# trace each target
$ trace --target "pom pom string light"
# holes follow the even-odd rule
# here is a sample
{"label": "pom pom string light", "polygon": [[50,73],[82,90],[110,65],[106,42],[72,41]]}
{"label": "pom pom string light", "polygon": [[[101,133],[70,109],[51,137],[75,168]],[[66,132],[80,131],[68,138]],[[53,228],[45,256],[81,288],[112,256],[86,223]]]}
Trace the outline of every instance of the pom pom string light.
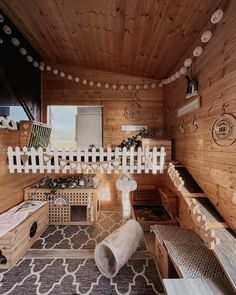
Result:
{"label": "pom pom string light", "polygon": [[[159,87],[163,87],[163,86],[172,82],[181,77],[181,75],[185,75],[187,73],[187,69],[191,66],[193,61],[192,57],[185,58],[183,66],[174,74],[173,74],[169,77],[161,80],[160,84],[159,82]],[[223,10],[219,9],[212,14],[211,19],[211,23],[214,25],[218,23],[222,20],[224,14]],[[204,44],[208,43],[211,39],[212,37],[212,33],[210,30],[206,30],[201,36],[201,42]],[[202,55],[203,50],[202,46],[199,45],[193,50],[192,55],[193,53],[193,58],[197,58]]]}

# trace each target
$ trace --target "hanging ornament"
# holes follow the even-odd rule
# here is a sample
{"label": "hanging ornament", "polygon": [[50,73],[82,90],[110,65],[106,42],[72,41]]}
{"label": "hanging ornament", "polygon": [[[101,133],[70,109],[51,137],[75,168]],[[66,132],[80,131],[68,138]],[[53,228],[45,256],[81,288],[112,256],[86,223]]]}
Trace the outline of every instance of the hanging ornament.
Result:
{"label": "hanging ornament", "polygon": [[5,34],[10,35],[12,32],[11,28],[7,25],[4,25],[3,28],[4,33],[7,33]]}
{"label": "hanging ornament", "polygon": [[104,86],[107,90],[109,88],[109,84],[107,83],[106,82]]}
{"label": "hanging ornament", "polygon": [[192,59],[191,58],[187,58],[186,60],[185,58],[184,65],[186,68],[191,66],[192,62]]}
{"label": "hanging ornament", "polygon": [[204,49],[200,46],[196,47],[193,51],[193,55],[194,57],[198,57],[202,54],[203,50]]}
{"label": "hanging ornament", "polygon": [[80,81],[79,77],[75,77],[75,82],[79,83],[78,82]]}
{"label": "hanging ornament", "polygon": [[212,36],[212,32],[208,30],[209,31],[206,31],[202,34],[201,39],[202,42],[205,43],[209,42]]}
{"label": "hanging ornament", "polygon": [[83,79],[82,82],[83,85],[86,85],[88,81],[85,79]]}
{"label": "hanging ornament", "polygon": [[70,73],[67,77],[68,80],[72,80],[73,78],[71,74]]}
{"label": "hanging ornament", "polygon": [[187,72],[187,68],[185,67],[181,67],[180,71],[181,75],[183,75]]}
{"label": "hanging ornament", "polygon": [[15,46],[19,46],[20,45],[20,41],[16,38],[14,36],[11,40],[12,44]]}
{"label": "hanging ornament", "polygon": [[32,62],[33,60],[32,56],[28,55],[26,58],[28,62]]}
{"label": "hanging ornament", "polygon": [[99,82],[98,81],[96,85],[99,89],[100,88],[102,84]]}
{"label": "hanging ornament", "polygon": [[3,23],[4,22],[4,18],[2,14],[0,14],[0,23]]}
{"label": "hanging ornament", "polygon": [[113,84],[112,87],[113,90],[116,90],[117,89],[117,85],[115,84]]}
{"label": "hanging ornament", "polygon": [[36,61],[33,61],[33,66],[37,68],[39,65],[40,64]]}
{"label": "hanging ornament", "polygon": [[94,81],[89,81],[89,85],[92,86],[94,85]]}
{"label": "hanging ornament", "polygon": [[59,74],[61,78],[64,78],[65,77],[65,73],[64,72],[60,72],[60,74]]}
{"label": "hanging ornament", "polygon": [[151,87],[153,90],[156,86],[156,84],[154,83],[153,84],[152,82]]}
{"label": "hanging ornament", "polygon": [[47,71],[51,71],[51,69],[52,69],[50,65],[47,65],[46,68]]}
{"label": "hanging ornament", "polygon": [[56,75],[58,74],[58,70],[57,69],[53,69],[53,74]]}
{"label": "hanging ornament", "polygon": [[24,48],[20,48],[20,52],[22,55],[26,55],[27,53],[26,49]]}
{"label": "hanging ornament", "polygon": [[217,10],[212,14],[211,18],[211,22],[214,24],[219,23],[222,19],[224,14],[223,10],[219,9]]}

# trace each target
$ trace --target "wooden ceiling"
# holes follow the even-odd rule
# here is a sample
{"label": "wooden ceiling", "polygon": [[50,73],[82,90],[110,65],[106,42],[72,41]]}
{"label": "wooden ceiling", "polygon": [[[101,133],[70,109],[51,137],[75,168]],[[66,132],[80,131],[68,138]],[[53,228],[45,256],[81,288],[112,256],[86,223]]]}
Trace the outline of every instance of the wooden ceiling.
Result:
{"label": "wooden ceiling", "polygon": [[24,35],[43,58],[49,62],[56,62],[80,66],[159,79],[168,75],[191,45],[210,18],[211,15],[223,0],[42,0],[38,1],[26,0],[0,0],[0,7]]}

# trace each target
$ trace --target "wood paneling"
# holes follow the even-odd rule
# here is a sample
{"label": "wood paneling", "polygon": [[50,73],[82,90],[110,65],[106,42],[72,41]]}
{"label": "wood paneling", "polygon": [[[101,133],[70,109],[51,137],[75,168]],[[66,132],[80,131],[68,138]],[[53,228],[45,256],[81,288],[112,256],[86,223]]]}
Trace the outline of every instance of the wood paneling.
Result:
{"label": "wood paneling", "polygon": [[[112,145],[117,145],[133,133],[121,131],[121,124],[131,124],[146,125],[149,127],[157,127],[161,130],[164,128],[163,99],[162,89],[158,87],[154,89],[144,90],[118,90],[99,88],[95,86],[84,85],[80,83],[71,82],[47,72],[43,72],[42,79],[42,107],[43,119],[46,123],[46,109],[48,105],[61,105],[65,104],[70,105],[103,105],[103,146]],[[137,77],[130,76],[95,70],[81,69],[75,67],[60,65],[55,66],[62,71],[66,72],[70,72],[81,77],[85,76],[89,79],[95,79],[106,80],[111,84],[115,82],[133,84],[147,82],[150,80]],[[125,115],[125,111],[134,112],[134,120],[128,120]]]}
{"label": "wood paneling", "polygon": [[[164,88],[165,108],[166,112],[165,121],[165,126],[166,136],[174,138],[174,159],[182,163],[186,166],[197,181],[203,190],[225,219],[233,228],[236,228],[236,205],[233,201],[233,195],[236,189],[236,143],[228,147],[217,147],[213,142],[211,135],[211,129],[213,124],[217,117],[221,114],[224,106],[226,112],[236,115],[236,101],[235,97],[236,87],[236,52],[235,48],[236,44],[236,33],[235,29],[236,23],[236,1],[228,1],[228,6],[225,12],[224,19],[217,27],[209,44],[205,47],[204,52],[198,59],[194,60],[193,71],[199,82],[199,90],[201,97],[201,108],[194,112],[177,119],[176,112],[185,102],[185,95],[186,83],[184,78],[181,78]],[[194,118],[198,128],[195,132],[189,128],[185,128]],[[181,134],[181,123],[182,121],[185,132]],[[183,222],[186,214],[182,211],[183,216],[180,216]],[[196,40],[189,52],[198,44]]]}
{"label": "wood paneling", "polygon": [[55,62],[135,75],[159,79],[165,77],[176,64],[196,38],[203,27],[222,0],[210,0],[206,1],[198,0],[103,0],[96,1],[90,0],[69,0],[65,1],[57,0],[50,1],[46,0],[35,1],[29,0],[1,0],[0,6],[27,38],[34,47],[46,61]]}
{"label": "wood paneling", "polygon": [[24,200],[23,195],[23,188],[41,179],[44,176],[37,174],[39,175],[28,173],[30,174],[9,174],[8,170],[7,159],[7,146],[18,146],[20,145],[18,133],[19,131],[10,130],[6,129],[0,129],[0,168],[1,166],[0,173],[0,187],[1,191],[0,198],[0,213],[1,213],[18,204]]}

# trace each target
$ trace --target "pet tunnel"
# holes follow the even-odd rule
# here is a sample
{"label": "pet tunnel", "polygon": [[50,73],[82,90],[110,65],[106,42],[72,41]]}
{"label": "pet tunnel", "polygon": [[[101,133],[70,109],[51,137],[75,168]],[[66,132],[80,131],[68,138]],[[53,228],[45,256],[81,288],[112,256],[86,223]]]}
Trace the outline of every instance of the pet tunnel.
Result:
{"label": "pet tunnel", "polygon": [[114,277],[125,264],[132,255],[137,249],[143,237],[143,231],[139,223],[133,219],[129,219],[125,224],[108,236],[101,242],[96,246],[95,251],[95,260],[96,264],[99,269],[106,277],[110,278]]}

